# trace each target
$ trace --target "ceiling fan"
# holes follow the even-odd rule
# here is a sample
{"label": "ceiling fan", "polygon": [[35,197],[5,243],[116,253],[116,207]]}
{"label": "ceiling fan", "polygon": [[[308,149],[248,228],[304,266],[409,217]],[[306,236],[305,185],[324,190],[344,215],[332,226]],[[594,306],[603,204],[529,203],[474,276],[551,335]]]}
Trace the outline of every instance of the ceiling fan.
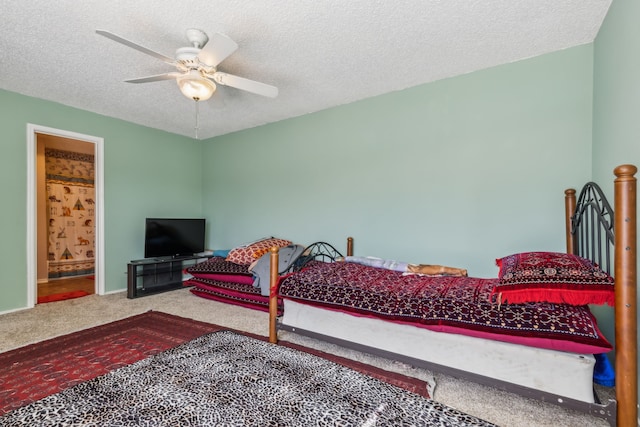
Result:
{"label": "ceiling fan", "polygon": [[276,97],[279,91],[276,87],[252,80],[218,71],[217,66],[238,48],[237,43],[225,35],[216,32],[210,39],[203,31],[196,29],[187,29],[186,36],[191,46],[178,48],[174,58],[159,53],[105,30],[95,30],[98,34],[144,53],[176,67],[176,71],[162,74],[133,79],[125,80],[130,83],[144,83],[175,79],[182,93],[187,97],[196,101],[203,101],[209,99],[216,90],[216,84],[232,87],[267,97]]}

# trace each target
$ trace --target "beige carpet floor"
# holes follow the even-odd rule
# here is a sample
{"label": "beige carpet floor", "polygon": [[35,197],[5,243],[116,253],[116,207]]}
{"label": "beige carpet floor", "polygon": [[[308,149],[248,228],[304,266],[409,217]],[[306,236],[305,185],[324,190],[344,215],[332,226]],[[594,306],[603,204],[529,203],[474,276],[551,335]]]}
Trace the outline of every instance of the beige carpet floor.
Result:
{"label": "beige carpet floor", "polygon": [[[0,352],[123,318],[150,310],[160,311],[262,335],[268,335],[268,314],[208,300],[195,296],[186,289],[182,289],[128,300],[124,292],[101,296],[95,295],[69,300],[38,305],[32,309],[0,315]],[[354,359],[385,369],[428,380],[435,378],[436,386],[433,399],[501,426],[547,426],[551,427],[566,426],[586,427],[609,425],[604,420],[553,405],[527,399],[505,392],[439,374],[435,374],[403,364],[345,349],[291,333],[281,332],[280,338],[307,346]],[[605,388],[604,393],[610,395],[611,390]]]}

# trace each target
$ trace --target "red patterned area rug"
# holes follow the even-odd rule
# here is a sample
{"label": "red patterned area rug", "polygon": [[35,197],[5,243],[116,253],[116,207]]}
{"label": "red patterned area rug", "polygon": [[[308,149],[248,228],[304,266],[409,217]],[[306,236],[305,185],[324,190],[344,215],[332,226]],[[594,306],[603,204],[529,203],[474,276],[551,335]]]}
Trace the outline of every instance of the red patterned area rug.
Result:
{"label": "red patterned area rug", "polygon": [[[31,345],[0,354],[0,415],[99,376],[159,353],[211,332],[227,329],[220,326],[159,312],[150,311],[142,314]],[[284,346],[291,347],[311,353],[428,398],[426,383],[418,379],[390,372],[358,362],[281,341]],[[245,334],[263,340],[267,338],[249,334]]]}

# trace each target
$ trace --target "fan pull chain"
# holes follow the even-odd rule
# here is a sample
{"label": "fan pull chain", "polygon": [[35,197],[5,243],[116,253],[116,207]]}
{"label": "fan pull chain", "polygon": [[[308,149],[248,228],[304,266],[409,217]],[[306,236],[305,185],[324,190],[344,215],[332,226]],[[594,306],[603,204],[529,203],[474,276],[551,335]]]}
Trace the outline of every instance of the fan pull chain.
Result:
{"label": "fan pull chain", "polygon": [[199,114],[198,99],[196,98],[194,98],[195,102],[195,139],[199,139],[198,133],[199,127]]}

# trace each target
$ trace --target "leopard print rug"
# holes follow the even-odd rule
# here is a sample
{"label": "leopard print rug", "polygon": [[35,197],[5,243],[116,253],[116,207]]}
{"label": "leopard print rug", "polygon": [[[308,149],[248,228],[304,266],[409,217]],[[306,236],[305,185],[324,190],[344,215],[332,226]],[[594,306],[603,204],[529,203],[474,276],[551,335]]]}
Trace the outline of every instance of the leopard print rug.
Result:
{"label": "leopard print rug", "polygon": [[261,426],[491,426],[491,424],[446,406],[318,357],[296,350],[271,344],[229,331],[221,331],[209,334],[17,409],[0,418],[0,425],[9,426]]}

